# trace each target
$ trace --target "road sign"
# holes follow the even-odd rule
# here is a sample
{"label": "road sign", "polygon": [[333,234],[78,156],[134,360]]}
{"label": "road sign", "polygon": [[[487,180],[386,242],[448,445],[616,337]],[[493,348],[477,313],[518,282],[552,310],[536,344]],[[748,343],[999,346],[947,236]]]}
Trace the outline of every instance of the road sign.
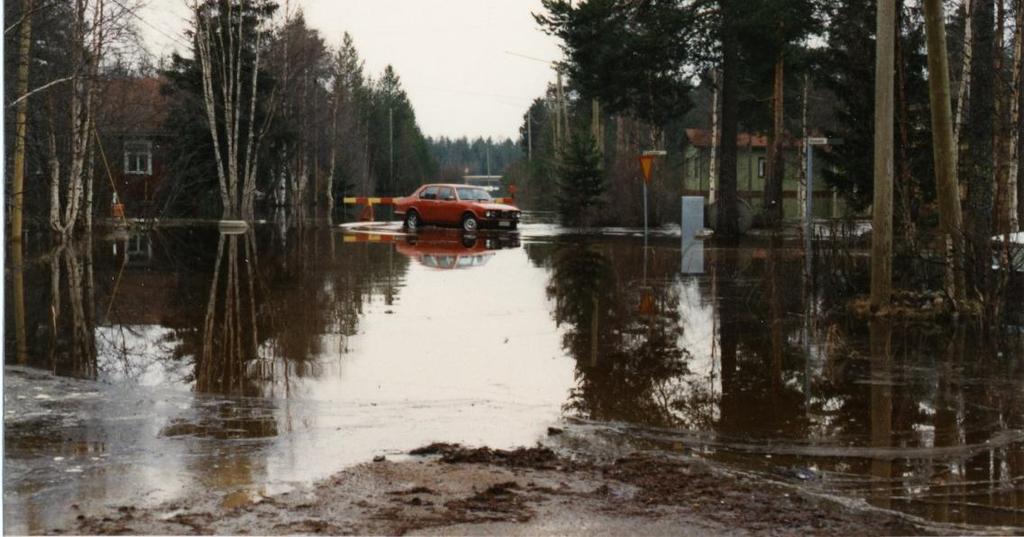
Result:
{"label": "road sign", "polygon": [[639,158],[644,179],[645,183],[649,183],[651,179],[652,168],[654,157],[654,155],[650,155],[644,154]]}
{"label": "road sign", "polygon": [[646,156],[665,156],[667,155],[667,151],[663,150],[646,150],[641,153]]}
{"label": "road sign", "polygon": [[810,145],[827,145],[829,142],[828,138],[824,137],[808,137],[806,142]]}

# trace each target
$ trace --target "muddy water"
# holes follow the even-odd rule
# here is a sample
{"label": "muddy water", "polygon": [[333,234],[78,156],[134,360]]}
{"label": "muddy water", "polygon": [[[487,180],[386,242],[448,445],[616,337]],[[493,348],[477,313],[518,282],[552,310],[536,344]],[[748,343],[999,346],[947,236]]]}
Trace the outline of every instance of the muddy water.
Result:
{"label": "muddy water", "polygon": [[365,242],[328,229],[282,230],[265,228],[243,235],[221,235],[214,229],[178,229],[93,240],[27,256],[23,271],[8,270],[5,386],[4,525],[7,532],[44,532],[67,527],[76,516],[100,505],[153,504],[204,490],[223,491],[227,507],[328,475],[351,464],[439,440],[507,447],[532,444],[567,417],[575,431],[617,443],[698,453],[766,476],[940,522],[1024,526],[1024,354],[1021,350],[1020,315],[1009,299],[1011,321],[990,344],[972,328],[948,329],[899,322],[873,325],[846,316],[843,301],[866,285],[864,258],[856,249],[823,248],[808,279],[802,253],[790,244],[753,241],[737,247],[681,244],[671,237],[652,238],[648,246],[627,231],[604,237],[567,236],[550,227],[524,226],[523,233],[470,236],[427,230],[414,239]]}

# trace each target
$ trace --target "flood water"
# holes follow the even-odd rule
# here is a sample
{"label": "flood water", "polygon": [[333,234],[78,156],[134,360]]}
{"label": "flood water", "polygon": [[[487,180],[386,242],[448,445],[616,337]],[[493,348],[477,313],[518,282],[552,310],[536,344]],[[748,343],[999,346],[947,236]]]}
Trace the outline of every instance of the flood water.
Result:
{"label": "flood water", "polygon": [[70,526],[76,514],[102,505],[153,504],[208,490],[223,492],[226,506],[309,482],[378,455],[394,456],[434,440],[503,447],[535,444],[552,425],[629,447],[687,451],[770,478],[941,523],[1024,527],[1024,378],[1019,282],[1011,282],[1008,325],[983,338],[976,327],[868,322],[847,315],[846,299],[867,289],[867,256],[857,248],[823,245],[808,279],[798,244],[756,239],[738,246],[680,243],[678,238],[654,236],[646,243],[634,233],[571,235],[551,226],[524,225],[521,232],[464,236],[455,231],[425,230],[414,238],[347,235],[325,227],[285,230],[266,225],[240,235],[223,235],[215,228],[178,228],[102,238],[8,259],[5,340],[4,531],[42,533]]}

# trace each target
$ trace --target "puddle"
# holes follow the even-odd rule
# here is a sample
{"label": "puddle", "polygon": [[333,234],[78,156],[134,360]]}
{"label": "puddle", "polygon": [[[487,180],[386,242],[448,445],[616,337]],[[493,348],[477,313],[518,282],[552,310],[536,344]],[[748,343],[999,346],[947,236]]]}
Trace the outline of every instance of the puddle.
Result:
{"label": "puddle", "polygon": [[222,492],[226,507],[241,505],[385,454],[390,456],[437,440],[505,448],[534,444],[566,419],[594,443],[691,452],[761,475],[943,523],[1024,526],[1024,374],[1019,305],[1009,301],[1011,325],[995,347],[967,329],[953,331],[898,323],[870,326],[845,315],[844,299],[866,286],[865,257],[841,248],[820,251],[813,280],[804,276],[804,257],[796,246],[752,242],[736,247],[680,243],[671,233],[645,240],[632,230],[568,235],[551,225],[524,225],[520,234],[425,230],[414,236],[376,234],[377,240],[347,240],[343,230],[259,228],[244,235],[221,235],[214,229],[174,229],[49,251],[23,271],[24,313],[18,320],[7,296],[5,400],[4,525],[8,533],[39,533],[67,527],[78,512],[101,506],[150,505],[207,490]]}

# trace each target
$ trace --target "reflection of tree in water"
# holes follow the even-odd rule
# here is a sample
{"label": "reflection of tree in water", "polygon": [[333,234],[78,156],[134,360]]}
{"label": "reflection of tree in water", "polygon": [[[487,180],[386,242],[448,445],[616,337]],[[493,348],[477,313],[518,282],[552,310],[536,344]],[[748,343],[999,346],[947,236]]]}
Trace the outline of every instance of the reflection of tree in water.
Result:
{"label": "reflection of tree in water", "polygon": [[[289,230],[287,240],[272,242],[284,246],[284,252],[272,246],[266,251],[258,247],[256,233],[220,236],[205,310],[199,331],[186,334],[185,349],[192,349],[196,359],[195,378],[197,391],[249,395],[290,395],[295,379],[319,375],[322,358],[345,354],[347,338],[354,334],[365,302],[378,295],[390,301],[407,266],[407,260],[390,256],[390,246],[370,245],[337,246],[340,236],[327,229],[301,227]],[[336,343],[338,348],[324,348]]]}
{"label": "reflection of tree in water", "polygon": [[[250,383],[265,377],[264,364],[258,358],[258,333],[256,321],[254,268],[257,264],[254,241],[249,232],[241,236],[220,234],[211,285],[202,328],[202,345],[196,359],[195,375],[196,391],[243,395],[256,395],[254,387]],[[240,240],[242,244],[241,258],[239,248]]]}
{"label": "reflection of tree in water", "polygon": [[[97,355],[95,335],[95,290],[90,237],[85,237],[83,244],[67,239],[57,244],[43,259],[44,270],[36,271],[19,263],[11,269],[18,272],[12,279],[15,285],[21,286],[21,290],[15,289],[13,295],[23,303],[15,305],[15,312],[20,319],[15,319],[15,354],[16,363],[48,369],[59,375],[90,379],[97,378]],[[16,252],[16,258],[21,258],[21,252]],[[26,287],[29,296],[26,303]],[[25,352],[17,352],[22,346]],[[42,278],[49,280],[43,284]],[[26,286],[25,275],[29,280]]]}
{"label": "reflection of tree in water", "polygon": [[710,290],[717,303],[721,360],[721,388],[720,415],[715,427],[722,434],[749,437],[776,437],[782,432],[802,431],[806,428],[805,399],[797,379],[803,377],[805,356],[790,336],[801,331],[801,297],[799,284],[801,272],[799,258],[787,257],[776,243],[768,247],[722,251],[715,257],[713,267],[714,288]]}
{"label": "reflection of tree in water", "polygon": [[[678,310],[679,297],[676,288],[661,281],[647,289],[653,302],[653,311],[647,316],[636,311],[644,293],[640,276],[643,252],[636,248],[615,249],[606,254],[591,246],[567,244],[558,246],[551,254],[551,275],[547,291],[549,297],[555,299],[555,322],[569,325],[563,339],[563,348],[576,359],[578,384],[572,391],[566,409],[592,419],[605,420],[622,420],[657,425],[677,424],[684,393],[679,384],[688,373],[687,364],[689,354],[677,345],[682,332]],[[652,281],[671,273],[656,265],[651,268]]]}

